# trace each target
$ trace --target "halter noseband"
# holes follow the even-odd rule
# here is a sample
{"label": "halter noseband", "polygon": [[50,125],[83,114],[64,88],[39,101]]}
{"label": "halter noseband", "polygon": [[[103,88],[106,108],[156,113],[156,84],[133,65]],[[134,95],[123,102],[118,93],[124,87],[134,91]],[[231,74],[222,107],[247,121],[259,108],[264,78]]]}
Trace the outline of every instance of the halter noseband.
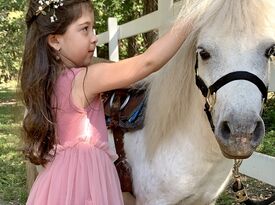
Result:
{"label": "halter noseband", "polygon": [[204,111],[205,111],[209,121],[211,127],[214,133],[215,128],[212,117],[211,112],[216,100],[216,92],[222,87],[230,82],[237,80],[246,80],[256,85],[260,91],[261,91],[262,95],[263,102],[266,102],[267,98],[268,89],[268,85],[267,87],[262,80],[255,75],[249,72],[244,71],[240,71],[232,72],[223,76],[210,86],[208,87],[202,79],[198,74],[198,52],[196,55],[195,74],[196,72],[196,83],[197,87],[201,90],[202,94],[206,99],[206,101]]}

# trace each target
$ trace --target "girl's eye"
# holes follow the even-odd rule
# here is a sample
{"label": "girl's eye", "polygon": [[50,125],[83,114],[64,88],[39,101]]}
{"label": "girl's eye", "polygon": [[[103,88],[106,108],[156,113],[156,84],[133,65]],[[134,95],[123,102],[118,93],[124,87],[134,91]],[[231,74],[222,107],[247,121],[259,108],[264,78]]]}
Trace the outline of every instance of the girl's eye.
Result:
{"label": "girl's eye", "polygon": [[87,32],[88,31],[88,27],[89,26],[85,27],[84,26],[83,31]]}

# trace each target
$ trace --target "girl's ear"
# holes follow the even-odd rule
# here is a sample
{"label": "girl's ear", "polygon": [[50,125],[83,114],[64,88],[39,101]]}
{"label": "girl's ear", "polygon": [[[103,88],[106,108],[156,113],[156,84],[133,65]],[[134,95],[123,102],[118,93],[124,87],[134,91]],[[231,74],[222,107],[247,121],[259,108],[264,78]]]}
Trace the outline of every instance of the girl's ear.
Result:
{"label": "girl's ear", "polygon": [[56,35],[50,34],[47,39],[48,43],[51,47],[57,51],[58,51],[62,48],[61,47],[59,40],[58,35]]}

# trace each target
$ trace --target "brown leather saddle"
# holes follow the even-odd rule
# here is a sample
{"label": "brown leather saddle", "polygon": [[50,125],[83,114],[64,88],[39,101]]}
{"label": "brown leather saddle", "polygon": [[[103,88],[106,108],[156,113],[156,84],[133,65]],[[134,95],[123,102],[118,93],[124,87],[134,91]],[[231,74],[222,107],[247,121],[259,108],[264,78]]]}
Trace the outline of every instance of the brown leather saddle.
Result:
{"label": "brown leather saddle", "polygon": [[103,103],[104,101],[105,118],[107,127],[112,130],[113,134],[116,151],[119,157],[115,162],[115,164],[121,184],[121,188],[123,192],[129,192],[133,194],[132,185],[131,167],[128,163],[125,155],[123,138],[125,132],[131,132],[143,128],[144,123],[144,119],[146,104],[146,96],[145,98],[146,89],[119,89],[106,92],[102,95]]}

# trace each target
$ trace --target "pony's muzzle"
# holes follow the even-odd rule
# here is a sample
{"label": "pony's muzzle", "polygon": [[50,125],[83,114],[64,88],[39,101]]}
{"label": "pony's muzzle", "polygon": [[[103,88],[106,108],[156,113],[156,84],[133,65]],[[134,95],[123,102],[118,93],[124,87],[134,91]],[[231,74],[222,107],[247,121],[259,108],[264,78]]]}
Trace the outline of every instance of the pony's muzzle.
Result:
{"label": "pony's muzzle", "polygon": [[242,159],[250,157],[260,143],[265,133],[265,130],[263,120],[258,116],[254,116],[246,119],[250,119],[251,120],[244,121],[239,119],[235,119],[224,121],[218,123],[216,134],[217,140],[223,153],[225,157],[232,159]]}

